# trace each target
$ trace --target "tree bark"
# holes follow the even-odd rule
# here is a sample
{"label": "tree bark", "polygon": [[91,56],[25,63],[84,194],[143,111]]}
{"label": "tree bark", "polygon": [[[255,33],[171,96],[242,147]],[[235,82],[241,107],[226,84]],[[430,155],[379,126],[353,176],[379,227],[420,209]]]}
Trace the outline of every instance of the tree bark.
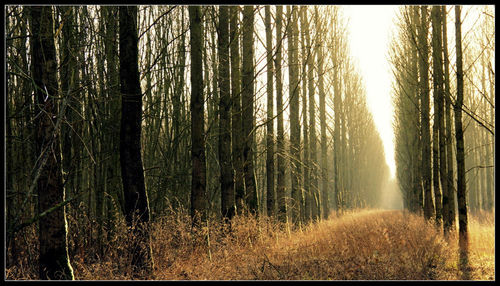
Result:
{"label": "tree bark", "polygon": [[[432,31],[433,58],[434,108],[435,112],[434,121],[434,136],[433,141],[434,169],[434,185],[436,212],[436,222],[439,228],[441,226],[443,217],[443,212],[448,210],[443,210],[443,205],[448,206],[447,202],[443,203],[444,196],[447,200],[449,195],[447,185],[447,169],[445,153],[444,131],[443,88],[443,61],[442,57],[441,6],[432,6]],[[439,181],[441,183],[442,193],[441,191]]]}
{"label": "tree bark", "polygon": [[202,35],[201,14],[201,10],[199,6],[189,6],[190,32],[191,62],[191,139],[192,149],[191,153],[192,171],[191,196],[191,216],[193,226],[200,226],[202,221],[206,219],[206,172],[205,149],[204,107],[203,82],[202,57],[202,45],[201,41]]}
{"label": "tree bark", "polygon": [[121,171],[125,204],[125,216],[127,224],[134,238],[132,245],[132,264],[135,268],[134,274],[144,271],[151,273],[153,269],[153,260],[151,247],[149,226],[150,216],[148,197],[145,187],[141,151],[142,93],[139,78],[138,57],[137,14],[137,6],[120,6],[119,11],[119,27],[120,89],[122,97],[122,110],[120,134],[120,157]]}
{"label": "tree bark", "polygon": [[443,226],[445,234],[454,227],[456,223],[455,220],[456,216],[455,209],[455,195],[453,171],[453,157],[452,138],[451,109],[450,87],[449,72],[449,63],[447,45],[447,31],[446,10],[446,6],[441,6],[442,10],[442,23],[443,27],[442,32],[443,52],[444,72],[444,96],[445,100],[444,105],[446,122],[445,120],[445,136],[447,175],[446,173],[447,185],[447,191],[448,197],[443,199]]}
{"label": "tree bark", "polygon": [[277,143],[276,141],[277,149],[277,201],[278,219],[282,222],[286,222],[287,218],[286,208],[286,197],[285,174],[286,167],[284,158],[285,154],[284,137],[283,114],[284,110],[282,96],[283,98],[282,73],[282,47],[283,43],[282,28],[282,24],[283,6],[276,6],[276,37],[277,41],[276,62],[276,105],[278,122],[277,123]]}
{"label": "tree bark", "polygon": [[340,151],[341,147],[340,136],[340,112],[341,101],[339,77],[340,69],[340,51],[339,42],[340,41],[336,40],[337,47],[335,47],[334,56],[335,65],[333,73],[334,83],[334,125],[333,152],[334,158],[333,162],[334,166],[333,170],[334,174],[334,200],[335,210],[339,211],[341,207],[341,195],[340,172]]}
{"label": "tree bark", "polygon": [[245,205],[244,198],[244,186],[243,157],[242,122],[241,99],[241,87],[240,70],[241,68],[239,50],[239,31],[238,27],[239,11],[239,6],[230,6],[230,48],[231,74],[232,120],[232,156],[234,172],[234,184],[236,207],[236,209],[240,214]]}
{"label": "tree bark", "polygon": [[429,97],[428,66],[428,50],[427,35],[428,31],[427,12],[427,6],[421,6],[421,19],[419,25],[419,30],[418,34],[419,42],[419,61],[420,85],[421,109],[422,145],[422,175],[425,200],[424,205],[424,217],[428,219],[432,218],[435,213],[432,195],[431,182],[432,177],[431,170],[431,149],[429,121]]}
{"label": "tree bark", "polygon": [[[323,48],[321,42],[316,44],[317,54],[318,76],[319,105],[320,121],[321,143],[321,177],[322,181],[321,188],[321,205],[319,202],[319,196],[318,199],[318,206],[322,211],[322,217],[327,220],[329,213],[329,203],[328,198],[329,184],[328,175],[327,152],[327,144],[326,123],[325,100],[326,96],[324,87],[324,83],[323,58]],[[318,9],[319,8],[315,7],[315,14],[316,26],[319,31],[322,32],[322,27],[320,21],[319,23]]]}
{"label": "tree bark", "polygon": [[455,8],[455,20],[456,54],[456,58],[457,68],[456,72],[457,80],[457,95],[454,108],[456,133],[456,148],[457,152],[456,156],[457,166],[457,197],[458,205],[459,227],[459,242],[461,263],[467,264],[468,258],[468,219],[466,197],[466,180],[465,167],[464,144],[464,135],[462,125],[462,113],[464,89],[462,61],[462,45],[461,22],[461,11],[460,6],[456,5]]}
{"label": "tree bark", "polygon": [[292,223],[298,224],[300,220],[300,204],[301,200],[300,195],[300,190],[299,179],[301,171],[300,160],[300,137],[299,114],[299,90],[298,67],[298,55],[297,40],[298,36],[297,17],[297,6],[287,6],[289,22],[287,33],[288,40],[289,66],[289,90],[290,112],[290,148],[292,172],[291,202],[290,203]]}
{"label": "tree bark", "polygon": [[221,209],[222,217],[231,220],[235,212],[235,203],[233,175],[233,171],[231,161],[231,123],[230,119],[231,111],[229,63],[229,36],[228,31],[229,27],[228,12],[229,8],[226,6],[220,6],[219,13],[219,35],[218,39],[219,57],[219,86],[220,90],[219,105],[219,154],[221,193]]}
{"label": "tree bark", "polygon": [[272,216],[276,213],[275,198],[274,173],[274,123],[273,116],[274,118],[273,89],[273,79],[274,75],[273,62],[273,56],[271,20],[271,10],[268,4],[265,8],[266,44],[267,56],[267,117],[266,156],[267,202],[266,201],[267,209],[267,216]]}
{"label": "tree bark", "polygon": [[244,147],[243,151],[244,163],[244,172],[246,195],[246,202],[249,211],[256,214],[258,210],[257,203],[256,185],[254,169],[254,148],[253,144],[254,122],[254,74],[253,53],[254,13],[253,6],[245,6],[243,13],[243,56],[242,60],[243,64],[242,87],[242,117],[246,119],[243,122],[243,129]]}
{"label": "tree bark", "polygon": [[[40,213],[65,200],[65,192],[62,179],[59,134],[58,128],[60,117],[55,100],[58,96],[57,67],[53,30],[53,21],[52,8],[48,6],[31,8],[31,22],[32,40],[31,44],[33,48],[32,61],[32,71],[35,89],[36,114],[40,114],[35,120],[36,131],[35,138],[37,153],[42,156],[41,164],[37,167],[42,170],[37,183],[38,201],[38,209]],[[67,230],[65,208],[62,207],[39,220],[39,242],[40,246],[39,261],[39,278],[43,280],[74,280],[73,272],[68,255]]]}
{"label": "tree bark", "polygon": [[306,41],[306,35],[305,31],[306,25],[306,6],[301,6],[299,11],[301,28],[301,55],[302,61],[300,66],[301,68],[302,99],[302,120],[303,142],[303,156],[301,162],[303,172],[302,173],[303,182],[300,197],[304,201],[300,203],[301,209],[300,211],[302,220],[306,223],[310,221],[312,217],[312,196],[310,188],[310,177],[311,173],[310,164],[310,156],[309,132],[307,107],[308,105],[308,84],[307,86],[308,75],[306,63],[310,60],[310,56]]}

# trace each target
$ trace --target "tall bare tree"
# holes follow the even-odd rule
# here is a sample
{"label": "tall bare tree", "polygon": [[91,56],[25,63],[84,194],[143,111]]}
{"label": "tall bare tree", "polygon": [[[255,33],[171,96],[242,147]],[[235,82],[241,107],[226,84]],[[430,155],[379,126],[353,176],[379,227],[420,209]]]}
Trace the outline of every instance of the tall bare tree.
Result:
{"label": "tall bare tree", "polygon": [[191,62],[191,142],[192,150],[191,154],[192,168],[191,203],[191,217],[193,221],[193,226],[200,226],[206,215],[206,172],[205,149],[204,107],[202,57],[202,45],[201,41],[203,32],[201,22],[201,10],[199,6],[189,6],[190,32]]}
{"label": "tall bare tree", "polygon": [[291,199],[290,203],[292,222],[296,224],[300,223],[300,214],[301,198],[299,180],[301,171],[300,158],[300,136],[299,113],[299,95],[298,52],[298,18],[297,20],[298,8],[295,6],[287,6],[287,14],[290,22],[287,27],[289,70],[289,90],[290,112],[290,147],[292,174]]}
{"label": "tall bare tree", "polygon": [[122,96],[122,111],[120,135],[120,155],[121,171],[125,204],[125,215],[127,224],[131,229],[134,240],[132,247],[132,265],[136,267],[136,271],[145,271],[149,273],[153,271],[153,260],[151,247],[149,226],[150,216],[148,197],[145,187],[141,151],[142,94],[139,76],[138,61],[137,7],[138,6],[121,6],[119,10],[119,40],[120,62],[120,89]]}
{"label": "tall bare tree", "polygon": [[275,196],[274,173],[275,170],[274,165],[274,122],[273,117],[274,117],[273,80],[274,76],[273,59],[272,34],[271,19],[271,10],[268,4],[265,8],[266,44],[267,74],[267,121],[266,128],[267,126],[266,147],[266,166],[267,200],[267,215],[271,216],[275,214]]}
{"label": "tall bare tree", "polygon": [[443,92],[443,64],[442,53],[441,10],[440,6],[434,5],[431,10],[432,32],[432,47],[433,69],[433,85],[434,89],[433,93],[434,103],[433,145],[433,176],[436,212],[436,223],[441,226],[443,215],[443,205],[442,200],[443,194],[448,197],[446,171],[446,163],[444,139]]}
{"label": "tall bare tree", "polygon": [[424,216],[428,219],[432,218],[435,213],[434,205],[432,195],[431,181],[432,177],[431,170],[431,150],[429,114],[430,110],[429,103],[429,82],[428,78],[429,74],[428,61],[428,44],[427,40],[428,30],[428,14],[426,6],[420,6],[420,21],[418,24],[419,29],[418,31],[419,69],[419,85],[421,105],[420,109],[421,111],[422,161],[422,172],[425,201],[424,206]]}
{"label": "tall bare tree", "polygon": [[[315,46],[317,50],[318,83],[319,99],[319,109],[321,137],[321,177],[322,181],[321,188],[321,204],[322,216],[324,219],[328,218],[329,212],[328,192],[329,190],[327,155],[327,147],[326,120],[325,101],[326,95],[324,85],[323,55],[323,47],[320,40]],[[315,23],[319,33],[322,33],[323,29],[319,19],[318,7],[315,7]]]}
{"label": "tall bare tree", "polygon": [[221,212],[223,217],[230,220],[234,215],[235,212],[233,172],[231,161],[231,123],[230,119],[231,113],[230,84],[229,55],[229,8],[226,6],[221,6],[219,10],[219,35],[218,39],[219,59],[219,86],[220,90],[219,105],[219,161],[221,172],[220,180],[221,186]]}
{"label": "tall bare tree", "polygon": [[245,181],[246,199],[247,206],[250,212],[257,213],[257,196],[256,183],[254,169],[254,148],[253,144],[254,122],[254,68],[253,57],[254,53],[253,48],[254,20],[254,6],[245,6],[243,13],[243,37],[242,41],[243,49],[242,60],[243,64],[242,71],[242,115],[245,120],[243,120],[243,127],[244,149],[243,148]]}
{"label": "tall bare tree", "polygon": [[454,106],[456,143],[457,179],[457,196],[458,206],[459,228],[459,236],[460,258],[463,265],[467,265],[468,255],[468,220],[466,196],[465,156],[464,151],[464,139],[462,123],[462,113],[464,92],[464,88],[462,54],[461,11],[461,7],[458,5],[455,6],[455,24],[456,64],[457,92],[456,101]]}
{"label": "tall bare tree", "polygon": [[285,222],[287,218],[286,207],[286,197],[285,174],[286,165],[285,164],[284,130],[283,121],[283,96],[282,73],[282,45],[283,41],[282,30],[282,26],[283,6],[276,6],[276,37],[277,41],[276,62],[276,94],[277,124],[277,166],[277,195],[278,217],[280,221]]}
{"label": "tall bare tree", "polygon": [[32,53],[32,74],[34,83],[36,112],[35,126],[36,130],[35,134],[36,150],[39,157],[38,163],[39,175],[37,183],[38,203],[38,211],[42,213],[48,211],[52,208],[57,208],[45,216],[41,217],[38,222],[39,244],[40,249],[39,256],[39,278],[43,280],[73,280],[73,270],[69,261],[65,209],[57,206],[65,200],[65,191],[63,186],[61,164],[61,152],[59,138],[59,130],[61,122],[61,113],[64,114],[65,102],[62,106],[62,110],[58,112],[57,105],[58,89],[56,52],[54,40],[52,6],[36,6],[31,8]]}
{"label": "tall bare tree", "polygon": [[239,6],[230,6],[230,47],[231,89],[232,111],[232,159],[234,171],[234,184],[236,207],[236,209],[240,214],[243,209],[245,204],[244,199],[244,183],[243,160],[243,146],[244,142],[242,138],[242,121],[241,98],[241,83],[240,72],[241,68],[239,48],[240,48],[238,21],[239,17]]}
{"label": "tall bare tree", "polygon": [[447,184],[447,195],[443,197],[443,224],[444,232],[446,233],[455,226],[456,222],[455,203],[454,176],[453,178],[453,158],[452,154],[453,152],[452,143],[451,106],[450,82],[449,75],[449,64],[447,44],[447,29],[446,10],[446,6],[441,6],[442,18],[442,34],[443,52],[444,74],[444,96],[445,100],[444,104],[445,114],[445,130],[446,160],[447,172],[446,176]]}

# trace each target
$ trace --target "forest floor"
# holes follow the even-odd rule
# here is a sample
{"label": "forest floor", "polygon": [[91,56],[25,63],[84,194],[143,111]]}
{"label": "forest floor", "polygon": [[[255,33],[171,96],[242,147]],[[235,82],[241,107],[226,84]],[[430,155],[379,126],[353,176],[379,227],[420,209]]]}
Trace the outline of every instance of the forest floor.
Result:
{"label": "forest floor", "polygon": [[[292,230],[287,229],[286,225],[251,217],[235,217],[231,231],[219,224],[209,225],[197,234],[192,234],[185,215],[171,216],[154,224],[152,242],[155,267],[154,273],[146,279],[161,280],[464,280],[495,280],[494,258],[494,213],[481,213],[470,217],[470,235],[468,276],[465,276],[458,263],[458,245],[456,236],[445,237],[432,224],[425,222],[423,218],[398,210],[372,210],[350,211],[314,224]],[[127,242],[124,235],[116,237],[112,247],[105,247],[103,259],[90,258],[90,249],[69,254],[77,280],[131,280],[128,260],[125,249]],[[7,269],[7,279],[36,279],[36,266],[20,265]]]}

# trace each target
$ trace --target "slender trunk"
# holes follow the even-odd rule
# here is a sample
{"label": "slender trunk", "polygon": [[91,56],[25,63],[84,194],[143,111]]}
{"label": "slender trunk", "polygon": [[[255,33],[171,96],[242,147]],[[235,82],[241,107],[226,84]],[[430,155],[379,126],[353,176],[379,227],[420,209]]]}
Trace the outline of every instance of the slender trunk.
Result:
{"label": "slender trunk", "polygon": [[305,36],[304,27],[306,27],[305,16],[306,10],[306,6],[301,6],[299,11],[301,28],[301,54],[302,62],[300,66],[302,74],[300,79],[302,86],[302,113],[303,149],[303,157],[301,163],[303,171],[302,175],[303,181],[300,198],[304,201],[301,205],[301,219],[305,222],[310,221],[312,216],[311,207],[312,199],[312,195],[310,191],[310,175],[311,173],[309,161],[309,148],[308,123],[307,105],[308,101],[308,87],[306,83],[307,77],[306,63],[309,56]]}
{"label": "slender trunk", "polygon": [[105,49],[107,84],[107,97],[109,101],[109,116],[107,124],[110,128],[108,147],[111,152],[111,157],[108,164],[107,175],[109,179],[107,184],[108,194],[106,197],[108,208],[107,231],[108,243],[114,235],[115,228],[116,210],[113,200],[119,198],[122,193],[120,179],[120,166],[119,153],[117,149],[119,136],[121,111],[120,104],[120,99],[118,61],[118,44],[117,40],[118,30],[118,25],[117,16],[118,8],[110,6],[103,6],[106,21],[105,30],[105,40],[104,45]]}
{"label": "slender trunk", "polygon": [[206,171],[205,148],[204,108],[203,81],[202,58],[202,49],[201,36],[203,32],[201,24],[201,11],[200,6],[189,6],[190,32],[191,62],[191,139],[192,149],[191,153],[192,169],[191,198],[191,215],[193,226],[200,226],[202,221],[206,219]]}
{"label": "slender trunk", "polygon": [[266,151],[266,161],[267,195],[267,216],[272,216],[276,213],[275,200],[274,171],[274,123],[273,119],[274,115],[273,92],[273,79],[274,75],[273,64],[273,56],[271,20],[271,10],[268,4],[265,8],[266,43],[267,55],[267,122]]}
{"label": "slender trunk", "polygon": [[[5,248],[6,246],[6,267],[9,268],[13,266],[11,265],[17,264],[17,253],[16,240],[10,234],[16,223],[17,218],[14,196],[15,194],[13,181],[15,181],[13,177],[15,173],[13,170],[14,166],[12,136],[13,136],[12,125],[13,119],[10,114],[12,98],[14,98],[13,85],[9,72],[5,76],[6,90],[7,94],[5,104],[5,111],[6,127],[5,142],[6,146],[5,148],[6,160],[5,165],[6,169],[5,188],[5,198],[6,220],[7,238]],[[9,17],[5,17],[5,21],[6,31],[10,30],[10,25]],[[12,67],[8,60],[6,64],[7,70],[11,70]]]}
{"label": "slender trunk", "polygon": [[299,90],[298,67],[298,56],[297,39],[298,35],[297,18],[297,6],[287,6],[288,17],[290,20],[287,31],[288,41],[289,63],[289,90],[290,112],[290,147],[292,174],[291,205],[290,203],[292,221],[294,224],[298,224],[300,220],[300,192],[299,179],[301,171],[300,160],[300,137],[299,114]]}
{"label": "slender trunk", "polygon": [[[317,152],[316,121],[315,91],[314,80],[314,60],[316,53],[312,46],[312,42],[310,38],[310,34],[309,24],[307,20],[307,15],[304,15],[306,20],[305,31],[306,41],[308,53],[307,62],[307,78],[309,98],[309,151],[310,160],[309,164],[310,172],[310,186],[308,192],[310,193],[311,205],[311,210],[313,219],[318,220],[320,217],[319,207],[318,203],[319,199],[318,185]],[[308,148],[306,144],[304,148]]]}
{"label": "slender trunk", "polygon": [[447,45],[447,31],[446,10],[446,6],[441,6],[442,10],[442,23],[443,27],[442,32],[443,54],[444,68],[444,96],[445,100],[444,104],[445,114],[445,149],[447,172],[446,177],[447,183],[447,198],[443,197],[443,222],[444,232],[446,233],[455,226],[455,196],[453,172],[453,157],[452,138],[451,109],[450,87],[449,72],[449,63]]}
{"label": "slender trunk", "polygon": [[[41,173],[37,182],[38,200],[38,212],[42,212],[65,200],[65,192],[62,179],[59,134],[60,113],[58,114],[56,99],[58,97],[57,66],[53,33],[52,7],[48,6],[40,7],[31,7],[31,24],[33,53],[32,58],[33,76],[35,87],[36,114],[40,114],[35,120],[36,131],[35,138],[37,145],[37,153],[42,154],[41,167]],[[53,280],[57,279],[68,280],[74,280],[73,272],[68,255],[67,231],[65,207],[62,207],[39,220],[39,242],[40,246],[39,261],[39,278],[43,280]]]}
{"label": "slender trunk", "polygon": [[[444,133],[443,98],[443,61],[442,56],[441,7],[439,6],[432,6],[432,26],[433,30],[432,34],[433,54],[434,97],[435,106],[434,107],[435,112],[434,123],[435,128],[434,135],[438,134],[433,143],[434,156],[434,160],[439,162],[434,163],[434,167],[438,169],[434,173],[434,181],[436,204],[436,221],[439,228],[443,218],[443,212],[447,212],[447,209],[443,211],[443,205],[448,206],[447,202],[448,198],[447,177],[446,179],[447,169],[445,151]],[[442,190],[442,192],[440,191],[438,178],[440,179]],[[446,203],[442,202],[446,199]]]}
{"label": "slender trunk", "polygon": [[246,197],[247,208],[250,212],[255,213],[258,211],[257,204],[256,181],[255,182],[254,164],[253,160],[254,154],[253,138],[254,128],[254,74],[253,55],[254,11],[254,6],[245,6],[243,13],[243,56],[242,60],[243,64],[242,87],[242,106],[243,124],[244,150],[243,148]]}
{"label": "slender trunk", "polygon": [[283,112],[284,113],[282,97],[283,93],[282,78],[282,46],[283,42],[282,29],[282,24],[283,6],[276,6],[276,37],[277,41],[276,62],[276,106],[278,118],[277,127],[277,192],[278,214],[279,221],[285,222],[287,220],[286,207],[285,171],[286,167],[284,158],[285,154],[284,139]]}
{"label": "slender trunk", "polygon": [[339,47],[336,47],[334,53],[334,61],[335,66],[333,72],[334,82],[334,134],[333,146],[334,162],[334,199],[334,203],[336,211],[339,211],[341,206],[341,202],[340,198],[341,194],[340,176],[339,171],[340,173],[340,150],[341,146],[340,137],[340,107],[341,103],[339,101],[341,100],[340,95],[340,85],[339,81],[340,65],[340,54]]}
{"label": "slender trunk", "polygon": [[121,171],[125,204],[125,215],[127,224],[134,238],[132,245],[132,264],[135,268],[134,275],[144,270],[150,274],[153,269],[153,260],[151,246],[151,240],[149,227],[150,215],[148,198],[145,186],[141,152],[142,93],[139,79],[138,58],[137,6],[120,6],[119,15],[120,89],[122,97],[122,112],[120,134],[120,155]]}
{"label": "slender trunk", "polygon": [[[322,217],[327,220],[329,213],[329,205],[328,196],[329,186],[328,175],[327,152],[326,118],[325,105],[325,100],[326,96],[324,86],[324,81],[323,74],[324,76],[323,65],[323,48],[320,42],[316,44],[317,52],[318,80],[319,102],[320,123],[321,141],[321,177],[322,181],[321,188],[321,205],[319,195],[317,201],[318,208],[322,209]],[[321,27],[321,23],[319,22],[318,9],[319,8],[315,7],[315,16],[316,26],[320,32],[322,31]]]}
{"label": "slender trunk", "polygon": [[219,62],[219,81],[220,85],[219,112],[219,161],[221,172],[220,178],[221,188],[221,212],[223,217],[231,220],[235,213],[233,171],[231,164],[231,124],[230,119],[231,111],[229,61],[229,37],[228,30],[229,26],[228,13],[229,8],[226,6],[221,6],[219,12]]}
{"label": "slender trunk", "polygon": [[433,217],[435,213],[432,195],[431,181],[432,177],[431,170],[431,147],[429,121],[429,101],[428,56],[428,50],[427,35],[428,31],[427,12],[427,6],[421,6],[421,19],[419,25],[419,61],[420,82],[421,112],[422,140],[422,175],[425,200],[424,205],[424,215],[427,220]]}
{"label": "slender trunk", "polygon": [[[422,187],[421,164],[421,140],[420,133],[421,127],[419,107],[419,100],[418,67],[418,59],[419,57],[416,44],[412,42],[411,49],[411,53],[413,60],[411,62],[413,84],[412,92],[415,103],[413,110],[413,119],[415,123],[415,131],[414,136],[416,148],[412,151],[413,179],[413,191],[411,195],[411,200],[412,202],[410,207],[413,212],[419,213],[423,210],[422,205],[423,192]],[[411,33],[416,34],[416,29],[418,21],[418,7],[411,7],[412,18]]]}
{"label": "slender trunk", "polygon": [[458,205],[459,227],[459,237],[460,255],[461,263],[467,264],[468,258],[468,219],[466,197],[466,183],[464,147],[464,135],[462,125],[462,113],[464,89],[462,62],[462,41],[460,12],[460,6],[456,5],[455,8],[455,20],[456,54],[457,69],[456,71],[457,79],[457,95],[454,108],[456,133],[456,148],[457,152],[456,156],[457,166],[457,195]]}
{"label": "slender trunk", "polygon": [[244,192],[243,161],[242,154],[243,150],[242,129],[241,93],[241,89],[240,68],[241,70],[239,51],[239,33],[238,24],[239,6],[230,6],[230,37],[231,69],[232,116],[232,156],[234,172],[234,184],[236,207],[236,209],[240,214],[244,207]]}

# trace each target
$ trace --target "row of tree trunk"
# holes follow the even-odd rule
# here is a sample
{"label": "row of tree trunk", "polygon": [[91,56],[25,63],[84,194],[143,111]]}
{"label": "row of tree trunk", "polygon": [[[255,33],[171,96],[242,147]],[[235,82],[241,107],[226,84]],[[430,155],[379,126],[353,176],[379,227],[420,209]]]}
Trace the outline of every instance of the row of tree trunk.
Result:
{"label": "row of tree trunk", "polygon": [[[482,104],[482,113],[471,112],[471,107],[480,106],[471,102],[464,105],[464,98],[475,99],[474,89],[467,93],[464,89],[464,74],[469,73],[468,86],[474,86],[474,75],[469,68],[464,69],[464,52],[462,46],[462,31],[461,6],[455,6],[455,53],[456,89],[453,95],[450,71],[450,63],[448,50],[447,13],[446,6],[428,6],[414,6],[401,8],[400,18],[403,24],[399,35],[400,43],[394,43],[391,55],[396,81],[395,93],[396,121],[396,151],[397,177],[404,196],[405,207],[414,212],[423,212],[425,218],[434,220],[439,228],[442,226],[446,235],[456,227],[456,216],[458,210],[458,224],[461,253],[464,260],[467,247],[467,235],[468,203],[476,203],[473,194],[482,201],[486,210],[491,210],[494,200],[491,191],[493,181],[486,179],[488,165],[484,163],[492,153],[490,143],[484,142],[478,151],[465,151],[464,134],[475,134],[479,138],[486,139],[485,134],[494,135],[489,127],[493,119],[490,115],[486,104]],[[477,88],[484,103],[494,96],[492,92],[488,96],[484,71],[487,64],[484,55],[488,53],[488,44],[481,43],[480,48],[482,73],[479,77],[482,88]],[[475,180],[476,189],[467,189],[466,162],[472,160],[484,169],[483,177]],[[433,99],[432,137],[430,130],[430,95],[431,90]],[[466,127],[463,122],[467,119],[476,126],[473,131],[465,132]],[[488,39],[487,30],[483,29],[482,39]],[[428,69],[429,55],[431,55],[432,69]],[[432,75],[432,91],[429,86],[429,75]],[[462,112],[466,112],[469,117],[463,119]],[[494,113],[494,105],[489,104],[490,110]],[[427,42],[431,32],[431,45]],[[470,140],[470,145],[476,144],[474,140]],[[452,123],[452,110],[454,117],[454,126]],[[468,63],[470,67],[475,63]],[[467,195],[471,196],[468,202]]]}

